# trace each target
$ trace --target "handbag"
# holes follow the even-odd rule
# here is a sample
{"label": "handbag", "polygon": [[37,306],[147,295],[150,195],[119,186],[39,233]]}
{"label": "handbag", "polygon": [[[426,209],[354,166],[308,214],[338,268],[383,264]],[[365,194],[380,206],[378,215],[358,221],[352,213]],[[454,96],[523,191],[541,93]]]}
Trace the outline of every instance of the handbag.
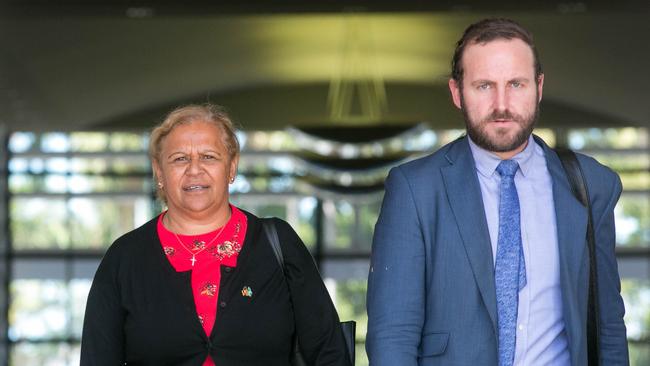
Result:
{"label": "handbag", "polygon": [[587,323],[587,341],[588,365],[595,366],[599,365],[600,354],[599,343],[599,309],[597,300],[597,272],[595,248],[595,239],[592,214],[588,191],[583,172],[575,154],[572,150],[560,148],[556,150],[571,186],[573,195],[577,198],[588,211],[587,242],[589,253],[589,261],[590,265],[588,306]]}
{"label": "handbag", "polygon": [[[262,222],[264,230],[273,250],[273,252],[281,268],[284,276],[285,270],[284,259],[275,225],[271,219],[264,219]],[[356,322],[354,321],[339,322],[344,336],[347,351],[352,366],[355,364],[355,342]],[[296,335],[294,338],[293,347],[291,358],[291,362],[292,366],[307,366],[307,365],[300,351],[298,339]]]}

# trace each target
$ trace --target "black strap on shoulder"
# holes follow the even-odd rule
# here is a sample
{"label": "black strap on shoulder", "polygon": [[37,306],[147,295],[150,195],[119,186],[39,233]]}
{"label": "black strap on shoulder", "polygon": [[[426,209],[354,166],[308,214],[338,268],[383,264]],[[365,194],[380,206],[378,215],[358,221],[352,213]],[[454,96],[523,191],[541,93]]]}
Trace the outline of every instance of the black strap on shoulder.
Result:
{"label": "black strap on shoulder", "polygon": [[589,366],[599,365],[599,315],[597,279],[597,272],[595,246],[595,239],[591,207],[588,190],[585,178],[575,152],[569,149],[558,148],[556,151],[560,159],[570,184],[574,196],[586,207],[588,214],[587,238],[587,243],[589,251],[590,274],[589,279],[589,292],[587,326],[588,364]]}
{"label": "black strap on shoulder", "polygon": [[[262,220],[263,228],[272,248],[277,261],[281,268],[286,280],[287,280],[284,263],[284,258],[275,224],[273,218],[267,218]],[[340,326],[342,330],[345,341],[348,354],[352,366],[354,366],[355,362],[355,342],[356,322],[352,321],[345,322],[341,322]],[[297,337],[294,337],[294,342],[291,363],[294,366],[303,366],[307,365],[300,351],[299,344]]]}
{"label": "black strap on shoulder", "polygon": [[268,219],[263,219],[262,222],[264,230],[273,250],[275,256],[284,273],[284,259],[276,227],[272,219]]}

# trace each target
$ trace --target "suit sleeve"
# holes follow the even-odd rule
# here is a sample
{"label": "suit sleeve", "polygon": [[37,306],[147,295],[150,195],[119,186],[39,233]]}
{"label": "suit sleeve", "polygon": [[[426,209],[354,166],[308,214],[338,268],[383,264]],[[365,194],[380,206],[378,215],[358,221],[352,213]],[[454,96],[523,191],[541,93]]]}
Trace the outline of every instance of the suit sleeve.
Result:
{"label": "suit sleeve", "polygon": [[[600,339],[601,361],[602,365],[629,365],[629,360],[626,333],[626,329],[623,319],[625,311],[623,302],[620,292],[621,288],[615,252],[616,239],[615,234],[614,208],[621,194],[622,186],[619,177],[608,169],[611,179],[591,179],[597,192],[592,194],[594,227],[596,242],[596,254],[600,324]],[[602,187],[606,182],[611,182],[608,186]],[[598,193],[603,191],[601,200]]]}
{"label": "suit sleeve", "polygon": [[368,329],[366,344],[367,352],[371,366],[416,366],[424,318],[425,300],[425,260],[424,241],[414,198],[406,178],[399,167],[391,170],[385,184],[385,194],[379,218],[374,233],[367,295]]}
{"label": "suit sleeve", "polygon": [[110,249],[102,261],[96,273],[89,293],[84,320],[81,347],[81,366],[113,366],[122,365],[124,361],[124,335],[123,331],[124,319],[124,312],[120,302],[120,297],[116,277],[116,262],[113,253]]}
{"label": "suit sleeve", "polygon": [[317,366],[350,366],[350,362],[338,315],[333,303],[318,271],[311,255],[301,240],[288,223],[276,219],[276,224],[281,243],[283,243],[283,253],[285,264],[285,274],[291,295],[297,335],[301,352],[307,364]]}

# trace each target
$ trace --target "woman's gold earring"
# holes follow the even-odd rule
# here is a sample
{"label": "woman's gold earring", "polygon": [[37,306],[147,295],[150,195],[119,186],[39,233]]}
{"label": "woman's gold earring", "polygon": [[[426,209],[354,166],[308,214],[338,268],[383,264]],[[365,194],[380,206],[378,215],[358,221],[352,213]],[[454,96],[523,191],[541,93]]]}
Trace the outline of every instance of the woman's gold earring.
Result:
{"label": "woman's gold earring", "polygon": [[159,189],[163,190],[161,189],[163,189],[163,184],[162,182],[158,182],[157,184]]}

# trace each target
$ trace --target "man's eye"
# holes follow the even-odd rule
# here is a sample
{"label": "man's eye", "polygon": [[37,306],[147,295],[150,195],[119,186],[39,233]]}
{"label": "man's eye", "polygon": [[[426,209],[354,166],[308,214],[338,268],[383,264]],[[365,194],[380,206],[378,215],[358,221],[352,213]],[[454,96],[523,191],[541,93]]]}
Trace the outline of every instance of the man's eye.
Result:
{"label": "man's eye", "polygon": [[515,88],[519,88],[523,86],[522,83],[518,82],[519,81],[515,81],[511,83],[511,86]]}
{"label": "man's eye", "polygon": [[490,88],[490,85],[488,83],[478,84],[478,89],[482,90],[486,90]]}

